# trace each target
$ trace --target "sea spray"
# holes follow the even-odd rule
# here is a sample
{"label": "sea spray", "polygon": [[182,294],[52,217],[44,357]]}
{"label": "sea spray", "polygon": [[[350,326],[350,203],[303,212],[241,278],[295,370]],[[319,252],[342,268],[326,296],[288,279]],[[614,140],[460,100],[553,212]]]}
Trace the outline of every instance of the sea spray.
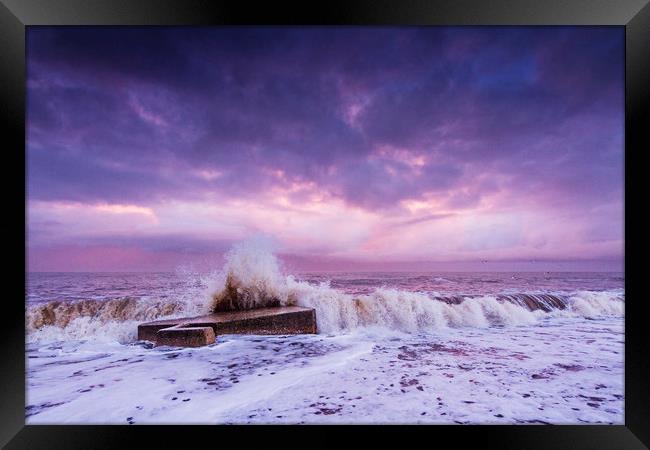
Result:
{"label": "sea spray", "polygon": [[212,310],[217,311],[245,310],[257,308],[277,306],[295,303],[294,299],[289,298],[286,283],[286,278],[282,275],[279,262],[273,253],[273,248],[270,240],[262,237],[257,237],[234,245],[232,249],[225,255],[226,262],[223,269],[212,285],[215,292],[212,295]]}

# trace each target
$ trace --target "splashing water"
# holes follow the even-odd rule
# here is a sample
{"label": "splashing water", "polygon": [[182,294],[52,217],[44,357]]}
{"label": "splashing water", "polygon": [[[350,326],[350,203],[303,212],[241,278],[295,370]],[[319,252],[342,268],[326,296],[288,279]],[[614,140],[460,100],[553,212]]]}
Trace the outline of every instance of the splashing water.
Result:
{"label": "splashing water", "polygon": [[219,276],[211,286],[214,290],[212,307],[214,311],[243,310],[265,307],[295,304],[295,299],[290,298],[285,279],[281,272],[279,262],[272,252],[271,242],[262,238],[255,238],[235,245],[226,255],[226,263]]}

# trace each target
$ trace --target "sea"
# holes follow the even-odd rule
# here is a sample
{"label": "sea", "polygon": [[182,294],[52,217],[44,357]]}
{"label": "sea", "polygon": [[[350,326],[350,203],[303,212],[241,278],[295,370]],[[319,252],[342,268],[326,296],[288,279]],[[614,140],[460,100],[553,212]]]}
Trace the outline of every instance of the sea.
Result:
{"label": "sea", "polygon": [[[624,273],[494,272],[360,272],[286,273],[280,259],[266,249],[239,246],[228,254],[225,265],[210,273],[183,270],[167,273],[26,273],[26,423],[31,424],[541,424],[624,424]],[[137,325],[145,321],[209,313],[229,277],[259,307],[272,298],[284,304],[315,308],[318,334],[285,336],[219,335],[214,345],[196,348],[157,346],[137,339]]]}

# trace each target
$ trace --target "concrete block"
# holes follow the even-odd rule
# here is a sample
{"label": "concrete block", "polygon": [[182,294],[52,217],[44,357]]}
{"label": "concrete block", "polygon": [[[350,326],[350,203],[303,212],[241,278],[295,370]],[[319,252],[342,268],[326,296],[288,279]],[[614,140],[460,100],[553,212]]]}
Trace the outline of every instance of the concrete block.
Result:
{"label": "concrete block", "polygon": [[142,324],[138,326],[138,338],[155,342],[159,345],[190,346],[207,345],[214,342],[216,335],[231,334],[251,334],[270,335],[293,334],[313,334],[317,332],[315,309],[293,306],[264,308],[242,311],[232,311],[215,313],[204,316],[155,321]]}
{"label": "concrete block", "polygon": [[156,338],[157,332],[162,329],[167,328],[178,325],[183,319],[179,319],[161,320],[145,323],[138,326],[138,340],[146,340],[155,342]]}
{"label": "concrete block", "polygon": [[211,344],[215,342],[215,335],[213,329],[210,327],[184,327],[174,326],[176,327],[164,328],[157,331],[155,339],[156,345],[182,346],[185,347],[197,347]]}

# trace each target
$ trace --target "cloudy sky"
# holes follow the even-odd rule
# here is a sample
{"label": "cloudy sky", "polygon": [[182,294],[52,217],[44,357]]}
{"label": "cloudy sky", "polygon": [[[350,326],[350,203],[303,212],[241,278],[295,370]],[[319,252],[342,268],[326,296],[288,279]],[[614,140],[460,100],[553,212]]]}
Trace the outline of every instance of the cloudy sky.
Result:
{"label": "cloudy sky", "polygon": [[211,265],[233,242],[265,234],[296,269],[396,268],[460,268],[489,263],[533,264],[544,270],[557,261],[579,268],[621,268],[623,255],[624,30],[620,27],[230,28],[195,28],[29,27],[27,35],[27,164],[28,258],[29,270],[171,270],[183,264]]}

